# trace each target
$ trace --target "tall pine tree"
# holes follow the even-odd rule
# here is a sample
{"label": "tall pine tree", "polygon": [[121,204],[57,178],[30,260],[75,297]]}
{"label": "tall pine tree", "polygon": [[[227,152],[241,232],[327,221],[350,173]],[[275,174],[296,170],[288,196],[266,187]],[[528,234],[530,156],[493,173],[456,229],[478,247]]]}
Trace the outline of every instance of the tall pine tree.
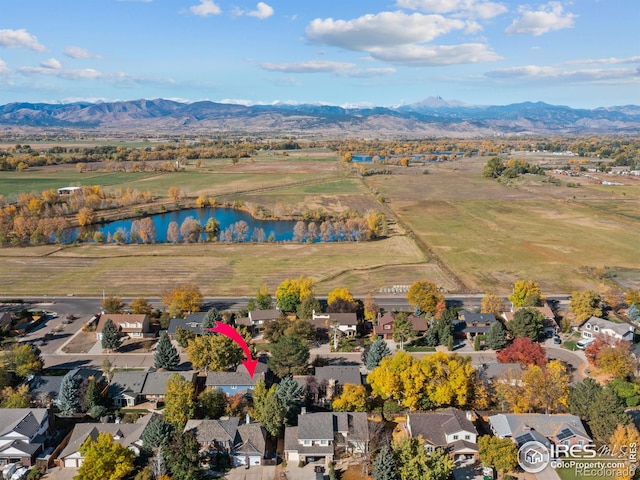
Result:
{"label": "tall pine tree", "polygon": [[276,394],[283,405],[286,409],[285,417],[287,425],[293,425],[297,424],[297,416],[300,412],[304,399],[304,388],[297,383],[291,376],[285,376],[277,386]]}
{"label": "tall pine tree", "polygon": [[180,361],[179,355],[176,348],[172,344],[166,332],[163,332],[157,344],[154,357],[155,367],[159,369],[172,370],[176,369]]}
{"label": "tall pine tree", "polygon": [[81,379],[70,372],[63,377],[58,395],[55,403],[62,414],[69,415],[76,413],[80,411],[80,401],[79,394]]}
{"label": "tall pine tree", "polygon": [[202,328],[204,334],[214,334],[214,332],[209,331],[206,329],[215,327],[217,322],[222,320],[222,316],[216,308],[211,308],[206,314],[203,320]]}
{"label": "tall pine tree", "polygon": [[389,447],[384,446],[377,455],[373,463],[373,480],[400,480],[397,467],[394,458],[393,453]]}
{"label": "tall pine tree", "polygon": [[119,330],[115,323],[114,323],[109,317],[103,325],[102,334],[101,345],[104,350],[110,351],[117,350],[121,344],[122,340]]}
{"label": "tall pine tree", "polygon": [[381,360],[385,357],[391,354],[386,342],[383,338],[379,336],[371,345],[367,353],[366,359],[365,363],[368,370],[370,371],[379,366]]}
{"label": "tall pine tree", "polygon": [[507,345],[506,330],[502,322],[497,319],[490,327],[487,333],[486,340],[486,345],[491,349],[495,350],[499,350],[503,348]]}

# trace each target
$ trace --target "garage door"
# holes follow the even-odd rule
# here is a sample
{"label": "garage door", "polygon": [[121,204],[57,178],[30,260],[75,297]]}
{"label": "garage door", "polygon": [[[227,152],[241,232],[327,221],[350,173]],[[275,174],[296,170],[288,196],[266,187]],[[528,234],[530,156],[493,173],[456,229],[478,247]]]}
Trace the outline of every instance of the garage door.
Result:
{"label": "garage door", "polygon": [[81,465],[81,460],[76,458],[66,458],[64,462],[65,469],[66,468],[77,468]]}

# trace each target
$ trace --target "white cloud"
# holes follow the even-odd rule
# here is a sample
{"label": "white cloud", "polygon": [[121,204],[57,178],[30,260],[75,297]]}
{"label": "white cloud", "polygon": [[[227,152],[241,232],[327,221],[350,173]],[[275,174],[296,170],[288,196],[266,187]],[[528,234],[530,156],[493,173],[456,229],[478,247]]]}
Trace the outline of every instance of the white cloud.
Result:
{"label": "white cloud", "polygon": [[479,0],[397,0],[396,4],[402,8],[427,12],[440,13],[458,13],[484,19],[489,19],[504,13],[508,10],[507,7],[499,3]]}
{"label": "white cloud", "polygon": [[407,14],[400,11],[394,12],[383,12],[376,14],[368,14],[353,20],[315,19],[306,27],[306,35],[312,42],[336,46],[350,50],[367,51],[373,48],[390,47],[431,41],[441,35],[465,28],[466,23],[461,20],[446,18],[440,15]]}
{"label": "white cloud", "polygon": [[192,6],[189,9],[190,12],[195,15],[204,17],[212,15],[216,15],[221,13],[221,10],[219,6],[211,0],[200,0],[200,4]]}
{"label": "white cloud", "polygon": [[528,65],[494,70],[484,74],[488,77],[496,79],[510,79],[517,78],[529,80],[538,80],[549,81],[556,80],[582,82],[595,82],[607,80],[622,80],[637,79],[639,74],[637,68],[588,69],[580,69],[576,70],[564,69],[551,66]]}
{"label": "white cloud", "polygon": [[383,67],[379,68],[375,68],[355,69],[345,71],[340,73],[341,76],[349,77],[362,78],[366,78],[383,76],[391,74],[396,72],[396,69],[391,67]]}
{"label": "white cloud", "polygon": [[53,76],[65,79],[70,79],[74,80],[83,79],[94,79],[103,78],[105,74],[93,69],[70,69],[52,68],[48,66],[44,66],[40,67],[19,67],[17,71],[26,76],[33,76],[46,75]]}
{"label": "white cloud", "polygon": [[521,9],[522,16],[514,20],[510,26],[504,32],[508,34],[531,34],[535,36],[539,36],[548,32],[573,27],[575,18],[578,16],[571,13],[565,13],[562,5],[558,2],[550,2],[545,5],[541,6],[539,10],[533,11]]}
{"label": "white cloud", "polygon": [[0,45],[9,48],[25,48],[43,53],[46,49],[43,45],[38,42],[37,37],[29,33],[24,29],[15,30],[7,29],[2,29],[0,32]]}
{"label": "white cloud", "polygon": [[60,62],[55,58],[51,58],[47,60],[40,63],[41,67],[51,69],[60,69],[62,66]]}
{"label": "white cloud", "polygon": [[398,65],[413,66],[437,66],[494,61],[499,60],[501,57],[485,45],[477,43],[472,43],[468,44],[463,44],[446,46],[438,45],[414,45],[382,49],[372,49],[370,52],[373,57],[379,60]]}
{"label": "white cloud", "polygon": [[599,59],[589,59],[570,61],[566,62],[567,65],[582,65],[605,64],[627,64],[640,63],[640,56],[633,56],[635,57],[619,58],[614,57]]}
{"label": "white cloud", "polygon": [[0,59],[0,75],[7,75],[11,73],[10,69],[4,61]]}
{"label": "white cloud", "polygon": [[75,59],[83,59],[96,58],[100,58],[100,56],[93,54],[88,50],[77,46],[70,46],[65,49],[64,54],[68,57]]}
{"label": "white cloud", "polygon": [[267,4],[263,2],[259,2],[257,5],[256,10],[250,11],[245,14],[249,16],[255,17],[262,20],[271,17],[274,13],[274,9]]}
{"label": "white cloud", "polygon": [[307,62],[279,63],[268,63],[270,62],[261,63],[260,67],[266,70],[288,73],[333,73],[338,72],[355,67],[355,64],[346,62],[311,60]]}

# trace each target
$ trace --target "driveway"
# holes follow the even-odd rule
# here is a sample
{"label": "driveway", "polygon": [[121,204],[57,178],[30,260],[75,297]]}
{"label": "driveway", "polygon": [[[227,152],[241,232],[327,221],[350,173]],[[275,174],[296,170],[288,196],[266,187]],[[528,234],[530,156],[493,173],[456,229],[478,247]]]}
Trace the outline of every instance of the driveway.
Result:
{"label": "driveway", "polygon": [[276,466],[253,466],[248,469],[241,467],[232,469],[224,478],[228,480],[274,480],[276,473]]}

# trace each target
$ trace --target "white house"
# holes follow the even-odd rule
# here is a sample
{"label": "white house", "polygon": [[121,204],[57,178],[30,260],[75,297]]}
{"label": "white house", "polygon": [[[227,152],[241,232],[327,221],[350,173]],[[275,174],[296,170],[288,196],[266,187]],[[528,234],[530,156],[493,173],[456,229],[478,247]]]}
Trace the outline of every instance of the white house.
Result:
{"label": "white house", "polygon": [[581,333],[583,338],[587,339],[595,337],[599,335],[615,340],[622,340],[632,342],[634,338],[634,327],[625,323],[615,323],[598,317],[592,316],[580,327]]}

